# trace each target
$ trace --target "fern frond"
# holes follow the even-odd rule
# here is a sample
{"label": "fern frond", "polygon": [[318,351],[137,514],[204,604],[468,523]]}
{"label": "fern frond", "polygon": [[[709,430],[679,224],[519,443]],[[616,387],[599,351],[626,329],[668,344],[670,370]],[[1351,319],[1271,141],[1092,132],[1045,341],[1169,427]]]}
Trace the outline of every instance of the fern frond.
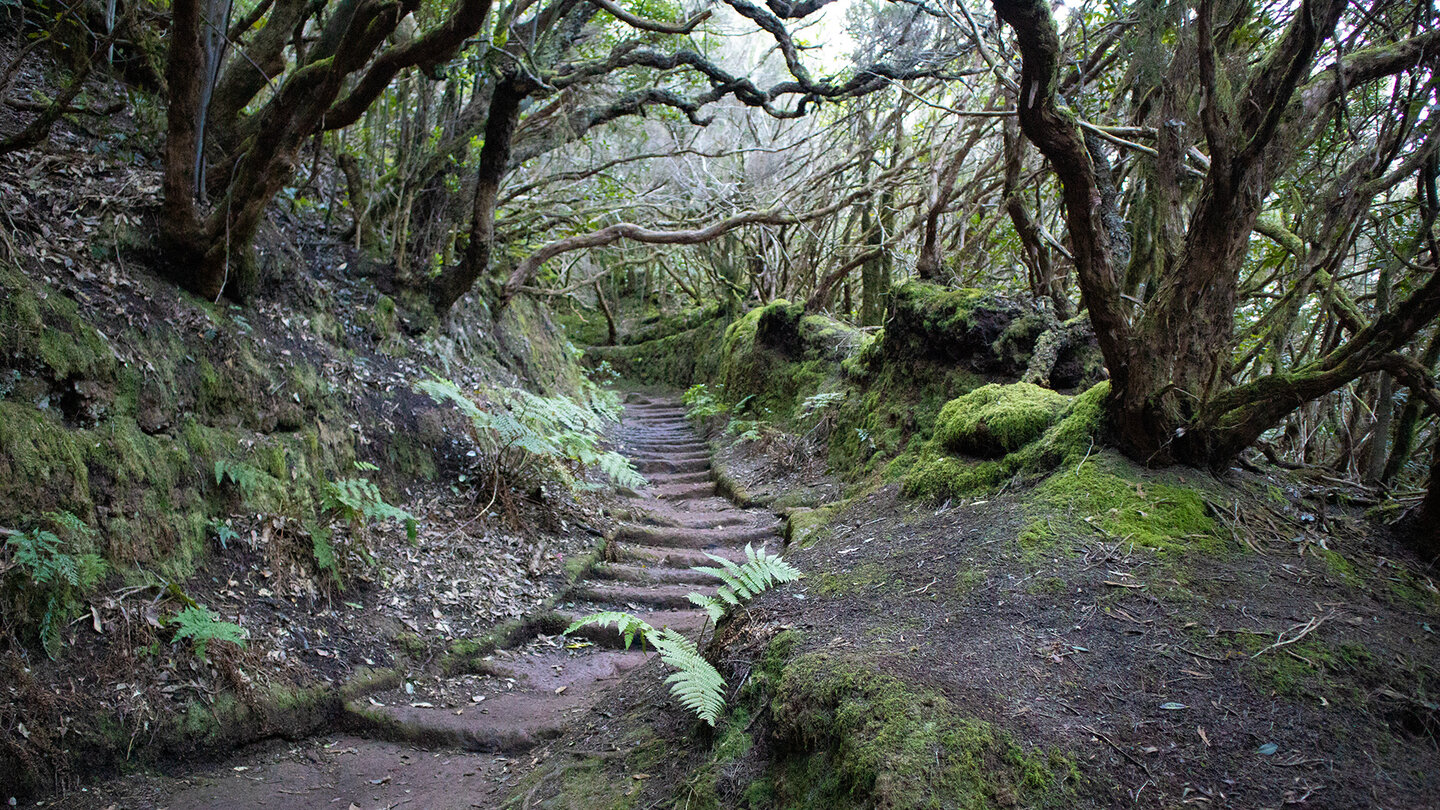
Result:
{"label": "fern frond", "polygon": [[723,583],[717,590],[718,600],[709,598],[706,604],[691,600],[708,611],[716,622],[718,618],[707,605],[720,605],[722,617],[725,604],[736,606],[778,584],[798,580],[804,575],[779,556],[768,553],[762,545],[758,550],[748,543],[745,549],[746,562],[739,564],[708,552],[706,556],[718,563],[722,567],[706,566],[694,566],[692,570],[720,579]]}
{"label": "fern frond", "polygon": [[601,611],[578,619],[565,629],[564,634],[567,635],[582,627],[594,624],[604,627],[614,625],[623,637],[625,649],[629,649],[635,637],[640,634],[642,641],[651,638],[655,631],[652,626],[635,616],[623,611]]}
{"label": "fern frond", "polygon": [[227,641],[241,646],[245,645],[247,635],[245,629],[236,624],[223,621],[209,609],[203,606],[187,607],[171,619],[170,623],[178,627],[173,640],[177,642],[186,638],[192,638],[197,655],[201,660],[205,660],[209,641]]}
{"label": "fern frond", "polygon": [[717,623],[723,616],[725,609],[725,605],[713,598],[702,594],[692,592],[686,596],[691,603],[705,610],[712,623]]}
{"label": "fern frond", "polygon": [[725,681],[711,664],[701,656],[694,642],[672,629],[667,628],[658,634],[650,636],[650,640],[665,664],[677,670],[666,679],[671,688],[671,692],[684,706],[713,727],[724,709],[725,703],[724,695]]}

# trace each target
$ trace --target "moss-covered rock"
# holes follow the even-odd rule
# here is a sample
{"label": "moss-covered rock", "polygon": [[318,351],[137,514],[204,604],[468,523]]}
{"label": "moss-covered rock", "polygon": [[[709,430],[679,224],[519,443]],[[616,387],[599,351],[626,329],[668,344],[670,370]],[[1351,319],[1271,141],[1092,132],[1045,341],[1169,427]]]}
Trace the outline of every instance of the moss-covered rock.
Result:
{"label": "moss-covered rock", "polygon": [[767,787],[779,800],[774,805],[796,808],[980,808],[1061,806],[1077,773],[1072,762],[1058,753],[1026,750],[1005,732],[988,723],[963,716],[947,699],[856,662],[822,652],[797,656],[785,666],[770,707],[777,747],[784,753]]}
{"label": "moss-covered rock", "polygon": [[1109,451],[1096,455],[1073,468],[1066,467],[1037,486],[1026,499],[1026,507],[1034,519],[1021,535],[1033,545],[1043,544],[1048,538],[1063,533],[1082,536],[1095,532],[1126,543],[1164,553],[1195,551],[1215,552],[1225,548],[1202,499],[1193,487],[1172,485],[1149,478],[1141,468]]}
{"label": "moss-covered rock", "polygon": [[1076,464],[1093,450],[1103,424],[1104,403],[1109,393],[1109,382],[1099,384],[1074,398],[1067,398],[1051,425],[1035,438],[997,460],[976,461],[949,454],[938,437],[919,454],[919,458],[904,471],[903,484],[904,492],[911,497],[937,499],[958,497],[980,493],[1016,476],[1033,477],[1044,475],[1067,463]]}
{"label": "moss-covered rock", "polygon": [[934,439],[940,446],[953,451],[989,458],[996,458],[1019,449],[1037,438],[1054,423],[1069,403],[1070,397],[1024,382],[1007,385],[989,384],[945,404],[937,418]]}

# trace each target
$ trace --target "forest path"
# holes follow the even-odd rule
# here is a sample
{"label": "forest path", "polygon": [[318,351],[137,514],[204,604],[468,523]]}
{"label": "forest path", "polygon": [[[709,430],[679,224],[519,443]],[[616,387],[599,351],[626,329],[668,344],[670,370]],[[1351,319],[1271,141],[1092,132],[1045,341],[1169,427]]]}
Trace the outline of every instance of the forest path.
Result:
{"label": "forest path", "polygon": [[[357,698],[346,705],[343,723],[349,733],[312,738],[297,745],[276,742],[236,754],[228,761],[176,778],[147,778],[111,793],[107,785],[60,801],[57,806],[207,810],[320,806],[346,808],[495,808],[532,765],[546,757],[542,745],[588,715],[603,698],[600,694],[648,658],[637,646],[625,650],[615,629],[589,626],[568,638],[541,635],[488,657],[480,672],[448,676],[416,673],[395,688]],[[672,627],[694,638],[705,628],[706,615],[688,602],[691,591],[714,595],[716,580],[690,569],[710,562],[705,553],[743,561],[745,544],[778,540],[779,523],[769,511],[743,509],[717,494],[708,445],[687,421],[680,403],[631,394],[616,440],[650,485],[626,500],[627,519],[607,545],[605,557],[566,595],[564,611],[570,619],[604,610],[626,610],[656,627]]]}

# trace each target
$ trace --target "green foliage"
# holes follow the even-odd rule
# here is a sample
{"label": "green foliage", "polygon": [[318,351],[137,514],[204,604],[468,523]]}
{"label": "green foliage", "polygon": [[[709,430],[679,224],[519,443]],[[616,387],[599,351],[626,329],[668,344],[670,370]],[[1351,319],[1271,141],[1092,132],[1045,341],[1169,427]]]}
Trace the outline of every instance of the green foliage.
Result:
{"label": "green foliage", "polygon": [[225,459],[218,459],[214,465],[214,479],[217,486],[223,486],[227,480],[239,489],[245,501],[251,500],[264,484],[264,473],[258,469],[246,463]]}
{"label": "green foliage", "polygon": [[730,408],[723,402],[721,394],[724,385],[718,385],[713,389],[705,383],[699,383],[686,390],[682,396],[682,403],[686,406],[688,418],[698,422],[704,422],[714,417],[728,413]]}
{"label": "green foliage", "polygon": [[[663,663],[677,671],[666,678],[673,695],[702,720],[714,727],[725,706],[724,692],[725,682],[713,666],[701,656],[694,642],[670,628],[657,629],[632,614],[621,611],[603,611],[579,618],[564,631],[566,635],[588,625],[615,626],[622,635],[627,649],[637,637],[657,651]],[[736,606],[777,584],[799,579],[802,574],[779,557],[746,545],[746,563],[739,564],[706,554],[724,567],[696,567],[692,569],[720,578],[724,584],[718,590],[719,599],[698,593],[689,594],[690,601],[706,610],[712,621],[718,622],[728,607]]]}
{"label": "green foliage", "polygon": [[1176,486],[1147,479],[1140,468],[1106,451],[1074,467],[1061,470],[1037,486],[1027,500],[1027,510],[1035,517],[1022,534],[1022,545],[1044,548],[1061,531],[1088,534],[1097,532],[1106,537],[1165,553],[1175,553],[1190,550],[1217,551],[1224,547],[1201,497],[1191,486]]}
{"label": "green foliage", "polygon": [[169,624],[177,628],[173,640],[178,642],[188,638],[192,640],[196,654],[202,661],[206,660],[209,641],[223,641],[245,646],[247,634],[244,628],[236,624],[223,621],[207,607],[195,605],[186,608],[171,618]]}
{"label": "green foliage", "polygon": [[603,627],[614,625],[623,637],[624,646],[627,651],[638,636],[645,645],[647,637],[656,631],[652,626],[631,614],[621,611],[602,611],[580,618],[570,625],[564,632],[568,634],[582,627],[593,624]]}
{"label": "green foliage", "polygon": [[393,520],[403,523],[409,540],[413,542],[417,539],[418,522],[414,515],[386,502],[378,487],[366,478],[355,478],[326,483],[322,499],[323,505],[357,528],[376,521]]}
{"label": "green foliage", "polygon": [[774,771],[775,806],[800,809],[841,808],[969,808],[1067,806],[1068,785],[1078,776],[1074,762],[1055,752],[1025,749],[1007,733],[989,723],[963,716],[943,695],[911,686],[898,678],[856,662],[821,652],[796,657],[784,665],[769,706],[777,741],[786,755]]}
{"label": "green foliage", "polygon": [[520,389],[500,388],[481,404],[461,390],[455,383],[432,373],[432,378],[415,383],[415,387],[438,402],[454,404],[471,421],[472,435],[491,474],[522,481],[538,477],[556,477],[575,488],[582,472],[591,467],[599,468],[615,485],[636,489],[647,483],[623,455],[601,447],[604,425],[618,414],[618,400],[596,390],[586,406],[565,397],[543,397]]}
{"label": "green foliage", "polygon": [[719,672],[700,653],[694,642],[672,629],[667,628],[648,637],[665,665],[677,670],[665,679],[674,696],[698,717],[713,727],[725,708],[724,691],[726,684]]}
{"label": "green foliage", "polygon": [[935,442],[949,450],[990,458],[999,457],[1016,450],[1036,439],[1057,419],[1071,398],[1032,384],[1023,382],[1007,385],[989,384],[948,402],[937,417],[934,435]]}
{"label": "green foliage", "polygon": [[690,601],[705,610],[712,622],[718,623],[729,607],[737,606],[776,585],[797,580],[802,577],[801,572],[777,555],[769,554],[763,547],[757,551],[748,542],[745,550],[746,562],[739,564],[712,554],[705,554],[723,567],[696,566],[692,569],[713,576],[723,581],[715,597],[694,593],[689,594]]}
{"label": "green foliage", "polygon": [[40,640],[46,652],[52,659],[58,656],[62,641],[61,631],[81,609],[83,597],[102,580],[106,572],[106,564],[100,556],[89,550],[95,538],[94,530],[69,512],[53,512],[46,515],[55,531],[38,528],[11,536],[6,542],[17,570],[24,577],[14,583],[21,612],[29,614],[39,611],[38,629]]}
{"label": "green foliage", "polygon": [[904,475],[903,491],[909,496],[934,499],[958,497],[983,492],[1017,476],[1041,476],[1063,466],[1077,465],[1094,450],[1096,438],[1101,428],[1109,385],[1106,381],[1069,400],[1060,412],[1057,421],[1036,438],[998,460],[974,462],[947,454],[937,441],[927,446],[922,455]]}

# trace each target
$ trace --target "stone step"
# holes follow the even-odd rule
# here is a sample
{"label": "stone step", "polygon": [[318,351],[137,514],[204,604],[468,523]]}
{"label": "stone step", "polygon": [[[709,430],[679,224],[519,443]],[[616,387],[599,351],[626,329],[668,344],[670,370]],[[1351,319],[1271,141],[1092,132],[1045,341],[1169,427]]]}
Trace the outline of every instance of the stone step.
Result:
{"label": "stone step", "polygon": [[[708,622],[708,616],[701,610],[692,608],[685,610],[664,610],[636,611],[633,615],[658,629],[669,627],[691,638],[695,638]],[[568,637],[575,639],[583,639],[603,648],[624,649],[624,639],[613,625],[603,628],[596,625],[588,625],[578,629]],[[572,623],[584,614],[559,614]],[[631,650],[640,649],[641,645],[638,639],[632,641]]]}
{"label": "stone step", "polygon": [[717,563],[705,555],[710,554],[739,563],[745,560],[744,550],[721,547],[707,550],[695,549],[683,549],[627,544],[616,545],[616,556],[623,561],[629,561],[653,565],[661,565],[673,568],[689,568],[695,566],[713,566]]}
{"label": "stone step", "polygon": [[498,753],[519,753],[560,735],[577,715],[589,710],[594,693],[646,661],[646,656],[639,650],[590,649],[580,654],[561,649],[545,655],[521,656],[496,662],[497,670],[514,679],[514,689],[504,692],[504,679],[487,677],[485,687],[470,687],[463,692],[481,691],[484,699],[476,704],[465,694],[458,701],[434,696],[419,688],[413,696],[397,690],[351,701],[344,708],[349,725],[373,737],[409,743],[426,748],[445,748]]}
{"label": "stone step", "polygon": [[684,453],[674,453],[659,451],[640,451],[636,450],[625,454],[633,463],[645,461],[666,461],[674,463],[696,461],[704,461],[708,464],[710,460],[710,455],[708,451],[704,452],[693,451]]}
{"label": "stone step", "polygon": [[712,481],[712,473],[708,470],[681,473],[656,473],[646,476],[652,486],[701,483]]}
{"label": "stone step", "polygon": [[656,498],[673,501],[694,499],[710,497],[716,495],[716,484],[712,480],[700,483],[676,484],[652,484],[647,490],[648,494]]}
{"label": "stone step", "polygon": [[641,585],[656,584],[678,584],[702,586],[719,584],[719,580],[712,575],[690,570],[689,565],[671,566],[662,563],[600,563],[593,567],[590,573],[591,580],[625,582]]}
{"label": "stone step", "polygon": [[726,527],[715,529],[695,529],[675,527],[652,527],[624,526],[615,535],[616,542],[663,548],[696,549],[708,550],[718,547],[741,548],[748,543],[757,544],[778,540],[779,523],[767,525]]}
{"label": "stone step", "polygon": [[632,465],[643,474],[667,472],[672,473],[694,472],[708,470],[710,466],[710,460],[708,456],[701,458],[693,458],[680,461],[667,458],[637,458],[629,455]]}
{"label": "stone step", "polygon": [[665,609],[681,609],[692,606],[688,596],[691,592],[699,592],[713,595],[715,588],[706,586],[677,584],[655,585],[593,581],[584,581],[573,587],[568,595],[573,599],[624,609],[631,605],[639,605]]}
{"label": "stone step", "polygon": [[664,451],[678,453],[688,453],[709,452],[709,445],[704,441],[691,437],[672,439],[626,439],[623,443],[623,449],[647,452]]}

